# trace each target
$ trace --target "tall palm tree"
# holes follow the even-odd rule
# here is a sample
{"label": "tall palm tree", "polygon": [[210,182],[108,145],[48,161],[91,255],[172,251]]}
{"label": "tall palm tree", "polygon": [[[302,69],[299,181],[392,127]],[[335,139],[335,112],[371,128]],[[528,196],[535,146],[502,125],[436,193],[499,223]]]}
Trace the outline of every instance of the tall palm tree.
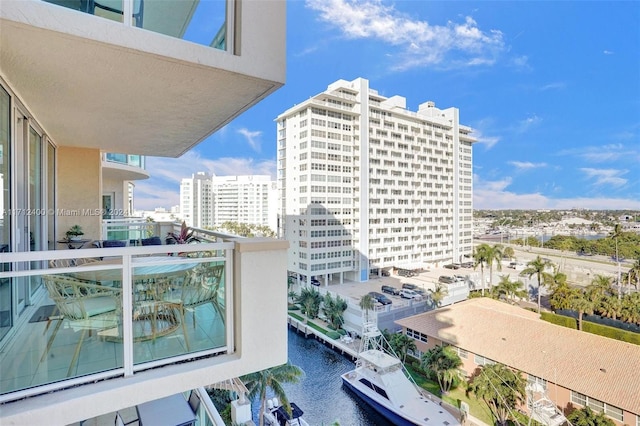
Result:
{"label": "tall palm tree", "polygon": [[327,321],[331,326],[332,328],[337,329],[341,328],[344,322],[344,318],[343,315],[347,308],[347,302],[338,295],[334,299],[328,291],[324,297],[322,309],[327,319]]}
{"label": "tall palm tree", "polygon": [[286,409],[291,415],[291,408],[286,394],[282,386],[283,383],[298,383],[304,374],[303,370],[294,365],[288,363],[260,371],[243,376],[241,379],[249,391],[248,395],[251,399],[259,395],[260,399],[260,404],[259,425],[264,426],[264,411],[266,407],[266,396],[268,388],[272,391]]}
{"label": "tall palm tree", "polygon": [[359,306],[365,313],[365,322],[369,322],[369,311],[374,309],[375,305],[374,299],[373,299],[371,295],[368,293],[360,297]]}
{"label": "tall palm tree", "polygon": [[482,243],[474,248],[472,256],[474,260],[474,269],[476,269],[479,265],[481,269],[482,292],[482,296],[484,296],[485,287],[484,272],[484,267],[488,261],[489,253],[491,249],[489,245],[485,243]]}
{"label": "tall palm tree", "polygon": [[628,289],[630,293],[632,284],[637,290],[640,284],[640,258],[638,258],[625,275],[625,278],[628,283]]}
{"label": "tall palm tree", "polygon": [[457,380],[461,380],[462,376],[460,369],[463,363],[455,351],[449,346],[436,346],[425,353],[421,359],[421,367],[426,371],[431,371],[435,374],[441,390],[441,394],[447,394],[452,386]]}
{"label": "tall palm tree", "polygon": [[478,374],[472,379],[469,389],[475,394],[477,398],[482,399],[486,402],[492,414],[499,425],[506,426],[508,421],[512,416],[516,408],[523,404],[526,397],[526,393],[525,389],[526,381],[521,375],[521,373],[515,371],[502,364],[487,364],[482,366]]}
{"label": "tall palm tree", "polygon": [[429,289],[430,297],[433,303],[436,307],[440,307],[443,299],[448,295],[448,291],[446,287],[440,283],[435,284],[435,289]]}
{"label": "tall palm tree", "polygon": [[489,248],[487,258],[487,264],[490,270],[490,287],[493,287],[493,267],[495,261],[497,269],[499,271],[503,270],[502,269],[502,263],[501,263],[503,256],[502,245],[495,245]]}
{"label": "tall palm tree", "polygon": [[586,293],[581,291],[575,293],[575,296],[571,303],[572,308],[578,312],[578,329],[582,331],[583,315],[586,314],[592,314],[594,310],[595,305],[593,301],[589,299]]}
{"label": "tall palm tree", "polygon": [[615,253],[617,265],[617,277],[618,293],[618,297],[620,300],[622,291],[621,290],[621,281],[620,260],[618,248],[618,241],[622,233],[622,227],[620,223],[616,223],[611,233],[610,232],[610,236],[615,242]]}
{"label": "tall palm tree", "polygon": [[542,278],[546,268],[552,264],[547,260],[542,259],[539,255],[536,259],[529,261],[526,268],[520,272],[520,276],[526,276],[529,278],[536,274],[538,283],[537,296],[538,314],[541,310],[541,288],[544,284]]}
{"label": "tall palm tree", "polygon": [[516,297],[526,297],[527,292],[523,289],[524,285],[521,281],[511,281],[509,275],[502,275],[498,285],[494,288],[499,297],[500,295],[504,295],[507,301],[513,304]]}
{"label": "tall palm tree", "polygon": [[301,307],[301,312],[305,315],[307,320],[316,318],[318,314],[322,300],[323,299],[319,292],[313,288],[303,287],[301,291],[296,300],[296,301]]}

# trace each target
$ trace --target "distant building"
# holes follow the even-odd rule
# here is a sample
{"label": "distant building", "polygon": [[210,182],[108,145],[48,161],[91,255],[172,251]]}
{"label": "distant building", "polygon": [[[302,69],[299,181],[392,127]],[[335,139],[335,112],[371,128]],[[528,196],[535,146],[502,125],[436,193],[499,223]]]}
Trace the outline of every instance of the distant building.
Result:
{"label": "distant building", "polygon": [[182,179],[180,188],[181,214],[187,225],[202,228],[206,227],[215,228],[226,222],[235,222],[268,226],[272,229],[276,230],[276,211],[274,207],[277,199],[276,184],[269,175],[219,176],[213,176],[200,171],[189,178]]}
{"label": "distant building", "polygon": [[188,226],[202,228],[210,228],[213,226],[212,205],[212,189],[211,180],[212,176],[203,172],[198,172],[190,178],[182,178],[180,186],[180,194],[181,216]]}
{"label": "distant building", "polygon": [[292,107],[277,117],[279,235],[290,242],[289,271],[303,277],[308,284],[313,276],[323,277],[324,282],[367,281],[370,274],[396,268],[415,269],[461,261],[472,254],[472,145],[471,128],[460,124],[457,108],[438,109],[432,101],[421,104],[416,112],[406,110],[406,98],[399,96],[385,97],[369,87],[368,80],[360,78],[352,81],[339,80],[329,85],[328,89]]}
{"label": "distant building", "polygon": [[640,424],[640,373],[634,360],[640,360],[640,346],[560,326],[541,320],[538,314],[512,305],[487,298],[475,298],[440,309],[396,321],[406,335],[414,338],[417,348],[415,355],[419,356],[435,346],[450,345],[455,349],[463,362],[462,368],[469,377],[482,365],[498,362],[521,372],[529,384],[537,383],[545,390],[548,398],[566,414],[573,408],[589,407],[597,412],[602,412],[620,426]]}

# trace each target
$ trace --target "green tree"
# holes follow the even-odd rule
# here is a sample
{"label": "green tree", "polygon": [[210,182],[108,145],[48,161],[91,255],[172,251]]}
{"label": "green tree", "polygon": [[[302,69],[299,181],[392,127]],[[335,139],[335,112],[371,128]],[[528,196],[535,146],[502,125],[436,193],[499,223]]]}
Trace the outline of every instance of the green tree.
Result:
{"label": "green tree", "polygon": [[635,293],[627,294],[622,300],[622,305],[620,315],[620,320],[627,322],[640,325],[640,293]]}
{"label": "green tree", "polygon": [[431,371],[436,377],[442,394],[446,394],[456,382],[462,380],[462,374],[460,368],[462,365],[462,361],[452,347],[448,346],[436,346],[425,353],[421,358],[421,368],[427,371]]}
{"label": "green tree", "polygon": [[578,312],[578,329],[582,331],[582,322],[584,314],[592,314],[594,310],[595,304],[587,295],[584,291],[579,291],[574,293],[574,297],[571,302],[571,307]]}
{"label": "green tree", "polygon": [[618,319],[622,311],[623,301],[615,296],[608,295],[603,298],[601,302],[599,311],[602,316],[607,318]]}
{"label": "green tree", "polygon": [[360,297],[359,306],[365,313],[365,322],[369,322],[369,311],[374,309],[375,307],[375,302],[373,298],[370,294],[366,294]]}
{"label": "green tree", "polygon": [[520,272],[520,276],[526,276],[530,278],[534,275],[536,275],[538,284],[537,292],[537,296],[538,314],[541,310],[541,289],[544,284],[543,279],[543,274],[546,268],[552,264],[547,260],[543,259],[539,256],[537,256],[536,259],[529,261],[526,268]]}
{"label": "green tree", "polygon": [[485,401],[498,424],[502,426],[506,426],[509,419],[515,420],[512,415],[516,408],[524,403],[526,395],[525,390],[526,381],[522,377],[520,373],[514,371],[502,364],[486,364],[480,368],[479,373],[473,377],[469,385],[469,390],[474,393],[477,397]]}
{"label": "green tree", "polygon": [[488,264],[488,260],[490,253],[491,248],[487,243],[482,243],[475,247],[474,248],[472,256],[474,260],[474,271],[479,265],[481,270],[482,292],[483,297],[485,290],[484,267]]}
{"label": "green tree", "polygon": [[324,298],[323,303],[322,309],[326,317],[328,322],[332,328],[336,330],[342,327],[344,320],[343,315],[347,308],[347,302],[338,295],[334,299],[330,293],[326,293]]}
{"label": "green tree", "polygon": [[283,383],[298,383],[300,379],[304,376],[304,372],[297,366],[288,363],[282,365],[263,370],[243,376],[241,379],[249,391],[248,395],[250,399],[260,396],[260,406],[259,425],[264,426],[264,414],[267,390],[271,390],[291,415],[291,407],[286,394],[282,386]]}
{"label": "green tree", "polygon": [[307,319],[313,319],[317,317],[319,312],[320,306],[323,299],[319,292],[313,288],[303,287],[296,301],[301,307],[301,312],[306,315]]}
{"label": "green tree", "polygon": [[625,275],[624,281],[628,282],[628,289],[630,293],[632,284],[638,290],[640,283],[640,258],[638,258],[629,270]]}
{"label": "green tree", "polygon": [[502,254],[504,254],[502,255],[510,260],[511,260],[515,258],[515,252],[513,248],[509,246],[507,247],[505,247]]}
{"label": "green tree", "polygon": [[575,409],[567,416],[567,420],[574,426],[615,426],[615,422],[610,419],[603,413],[596,413],[588,407],[585,407],[581,409]]}
{"label": "green tree", "polygon": [[440,307],[443,299],[448,295],[448,291],[446,287],[440,283],[436,283],[434,289],[428,289],[431,299],[433,303],[436,307]]}
{"label": "green tree", "polygon": [[406,357],[409,351],[415,351],[417,348],[414,340],[408,336],[404,334],[399,333],[395,333],[391,338],[389,342],[391,348],[396,355],[400,357],[400,358],[403,363],[406,361]]}
{"label": "green tree", "polygon": [[517,297],[523,298],[527,296],[527,292],[524,289],[524,284],[520,281],[511,281],[509,275],[502,275],[498,284],[494,289],[494,291],[498,296],[504,295],[506,300],[514,304],[516,296]]}

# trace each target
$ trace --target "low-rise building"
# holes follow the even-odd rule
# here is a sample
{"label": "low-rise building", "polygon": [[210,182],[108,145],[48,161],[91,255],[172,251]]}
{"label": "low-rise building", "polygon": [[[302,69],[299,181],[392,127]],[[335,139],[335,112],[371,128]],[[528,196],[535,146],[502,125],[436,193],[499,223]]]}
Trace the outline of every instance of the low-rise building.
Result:
{"label": "low-rise building", "polygon": [[635,425],[640,424],[640,370],[636,369],[640,357],[640,346],[552,324],[540,319],[538,314],[512,305],[486,298],[477,298],[396,321],[406,335],[414,337],[419,355],[438,345],[450,345],[456,348],[463,363],[462,368],[469,377],[478,368],[489,363],[501,363],[521,372],[528,382],[542,384],[549,398],[560,409],[566,413],[575,408],[589,407],[594,411],[603,412],[617,424]]}

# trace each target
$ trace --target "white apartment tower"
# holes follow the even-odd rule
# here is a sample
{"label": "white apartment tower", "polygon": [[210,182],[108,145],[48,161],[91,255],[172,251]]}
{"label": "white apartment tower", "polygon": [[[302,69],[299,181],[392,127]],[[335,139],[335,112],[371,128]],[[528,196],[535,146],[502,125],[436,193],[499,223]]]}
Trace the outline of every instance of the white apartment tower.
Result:
{"label": "white apartment tower", "polygon": [[277,189],[276,184],[269,175],[247,175],[243,176],[212,176],[211,183],[213,206],[213,223],[216,227],[227,221],[268,226],[272,229],[276,230],[276,211],[275,206],[277,198]]}
{"label": "white apartment tower", "polygon": [[368,80],[360,78],[351,81],[340,80],[331,84],[326,91],[296,105],[277,117],[278,161],[278,234],[290,242],[288,269],[308,282],[314,277],[322,278],[324,282],[367,281],[371,272],[394,268],[415,269],[450,262],[459,262],[472,254],[472,144],[476,140],[470,136],[472,129],[459,123],[459,113],[456,108],[438,109],[432,101],[421,104],[417,112],[407,111],[405,98],[400,96],[386,97],[369,88]]}
{"label": "white apartment tower", "polygon": [[211,182],[212,176],[204,172],[198,172],[190,178],[182,178],[180,188],[180,201],[181,215],[183,219],[188,226],[200,228],[209,228],[213,226],[212,217],[212,187]]}

